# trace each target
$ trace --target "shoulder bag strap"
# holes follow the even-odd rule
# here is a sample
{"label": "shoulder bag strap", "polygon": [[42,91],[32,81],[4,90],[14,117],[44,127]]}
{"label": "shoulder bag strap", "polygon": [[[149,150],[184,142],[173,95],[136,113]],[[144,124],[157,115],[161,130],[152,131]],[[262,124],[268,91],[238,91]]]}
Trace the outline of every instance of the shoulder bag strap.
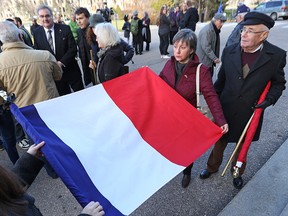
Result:
{"label": "shoulder bag strap", "polygon": [[201,62],[197,67],[196,72],[196,108],[199,109],[200,107],[200,68],[202,64]]}

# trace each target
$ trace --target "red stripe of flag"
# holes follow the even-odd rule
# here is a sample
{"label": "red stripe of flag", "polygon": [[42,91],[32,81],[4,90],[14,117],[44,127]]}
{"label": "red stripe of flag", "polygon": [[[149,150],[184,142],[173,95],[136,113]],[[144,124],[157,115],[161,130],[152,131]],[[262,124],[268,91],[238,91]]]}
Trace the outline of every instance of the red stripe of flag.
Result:
{"label": "red stripe of flag", "polygon": [[221,129],[205,117],[168,85],[151,70],[147,67],[143,67],[126,75],[124,80],[123,77],[118,78],[120,82],[107,82],[103,83],[105,90],[115,103],[132,122],[139,132],[144,140],[148,143],[161,154],[169,160],[175,163],[186,167],[193,162],[212,146],[222,135]]}

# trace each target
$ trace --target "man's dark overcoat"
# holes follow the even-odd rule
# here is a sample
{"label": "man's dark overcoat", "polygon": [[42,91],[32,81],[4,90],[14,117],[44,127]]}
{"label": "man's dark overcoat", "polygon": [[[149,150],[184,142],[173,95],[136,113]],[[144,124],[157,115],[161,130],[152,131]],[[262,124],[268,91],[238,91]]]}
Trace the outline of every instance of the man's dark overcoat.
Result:
{"label": "man's dark overcoat", "polygon": [[[229,125],[228,140],[230,142],[237,142],[245,126],[252,114],[256,103],[264,89],[267,83],[271,80],[271,87],[265,99],[269,98],[273,104],[275,104],[285,88],[284,68],[286,64],[286,52],[283,50],[265,41],[259,57],[251,68],[249,73],[245,79],[243,79],[241,56],[241,48],[239,43],[227,47],[223,50],[222,59],[222,65],[218,75],[218,78],[215,83],[214,86],[220,98],[225,117]],[[258,141],[261,129],[263,117],[263,113],[253,141]]]}

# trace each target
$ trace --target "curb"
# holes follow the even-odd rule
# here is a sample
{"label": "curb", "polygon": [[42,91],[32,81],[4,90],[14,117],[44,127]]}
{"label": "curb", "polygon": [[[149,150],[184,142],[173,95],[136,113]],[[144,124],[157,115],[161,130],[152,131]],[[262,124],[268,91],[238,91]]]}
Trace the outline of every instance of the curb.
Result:
{"label": "curb", "polygon": [[288,215],[288,186],[287,182],[288,178],[288,168],[287,170],[288,158],[287,156],[288,152],[288,138],[280,147],[263,166],[255,175],[218,215],[219,216],[236,216],[259,215],[263,215],[280,216]]}

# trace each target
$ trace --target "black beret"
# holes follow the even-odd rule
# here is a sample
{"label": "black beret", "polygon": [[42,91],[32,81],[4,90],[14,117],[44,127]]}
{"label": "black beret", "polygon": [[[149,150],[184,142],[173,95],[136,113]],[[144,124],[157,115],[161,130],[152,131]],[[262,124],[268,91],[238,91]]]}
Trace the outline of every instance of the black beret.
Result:
{"label": "black beret", "polygon": [[275,22],[271,17],[263,13],[253,11],[248,13],[244,16],[244,20],[243,25],[255,25],[262,24],[266,26],[270,29],[274,26]]}

